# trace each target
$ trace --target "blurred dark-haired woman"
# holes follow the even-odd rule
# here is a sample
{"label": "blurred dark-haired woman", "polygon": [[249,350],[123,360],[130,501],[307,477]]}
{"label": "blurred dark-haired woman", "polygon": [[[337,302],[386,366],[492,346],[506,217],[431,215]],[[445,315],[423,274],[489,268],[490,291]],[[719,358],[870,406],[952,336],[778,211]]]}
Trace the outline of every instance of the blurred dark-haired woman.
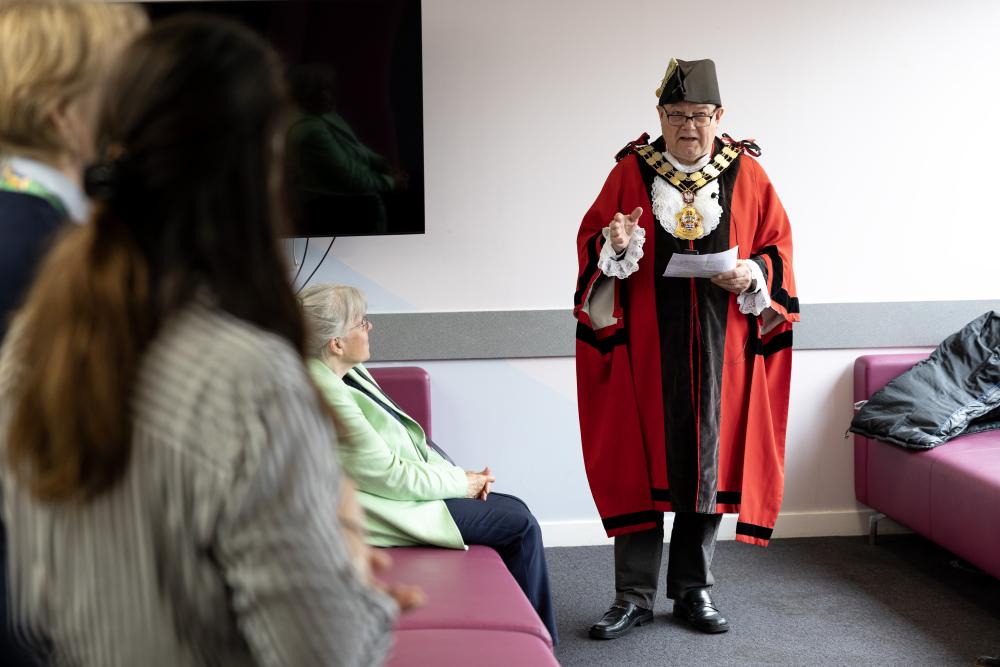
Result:
{"label": "blurred dark-haired woman", "polygon": [[304,368],[304,326],[276,240],[283,106],[279,67],[272,51],[247,30],[220,20],[186,17],[162,22],[128,48],[111,80],[99,120],[98,163],[86,171],[86,189],[97,202],[89,224],[68,231],[49,254],[5,343],[0,360],[0,479],[3,519],[10,537],[10,606],[16,629],[29,646],[44,634],[52,663],[82,665],[373,665],[383,658],[397,607],[389,597],[369,586],[336,513],[342,476],[333,450],[334,429]]}

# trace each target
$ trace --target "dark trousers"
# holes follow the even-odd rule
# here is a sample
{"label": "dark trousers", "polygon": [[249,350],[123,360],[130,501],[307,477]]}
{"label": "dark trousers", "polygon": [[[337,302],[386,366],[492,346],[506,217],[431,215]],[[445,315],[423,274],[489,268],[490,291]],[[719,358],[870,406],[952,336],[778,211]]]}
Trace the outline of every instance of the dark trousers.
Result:
{"label": "dark trousers", "polygon": [[445,502],[466,544],[485,545],[495,549],[527,597],[548,630],[554,642],[558,642],[558,638],[540,527],[525,503],[516,497],[499,493],[490,493],[486,501],[474,499],[449,499]]}
{"label": "dark trousers", "polygon": [[[715,581],[710,570],[722,514],[675,513],[670,542],[667,575],[667,598],[676,599],[691,590],[711,587]],[[647,609],[653,609],[661,567],[664,531],[661,519],[656,528],[615,537],[615,578],[617,599],[630,602]]]}

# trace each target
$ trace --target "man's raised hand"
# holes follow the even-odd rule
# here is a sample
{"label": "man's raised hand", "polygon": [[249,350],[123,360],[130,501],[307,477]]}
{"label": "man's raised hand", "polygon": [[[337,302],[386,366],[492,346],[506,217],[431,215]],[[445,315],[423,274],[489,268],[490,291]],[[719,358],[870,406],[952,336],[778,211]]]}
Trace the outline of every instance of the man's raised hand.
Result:
{"label": "man's raised hand", "polygon": [[630,214],[616,213],[609,225],[610,234],[609,239],[616,254],[620,253],[628,246],[639,219],[643,211],[641,207],[636,207]]}

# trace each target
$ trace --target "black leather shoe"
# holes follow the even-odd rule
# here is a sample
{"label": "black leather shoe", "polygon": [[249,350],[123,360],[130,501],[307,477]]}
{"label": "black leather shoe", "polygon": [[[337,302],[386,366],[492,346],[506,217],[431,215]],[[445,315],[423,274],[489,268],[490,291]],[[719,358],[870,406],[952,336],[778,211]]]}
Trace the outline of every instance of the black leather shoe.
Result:
{"label": "black leather shoe", "polygon": [[706,633],[722,633],[729,630],[729,623],[721,614],[713,602],[707,589],[696,589],[683,594],[680,599],[675,600],[673,610],[674,617],[687,621],[695,628]]}
{"label": "black leather shoe", "polygon": [[590,638],[601,639],[614,639],[622,636],[629,632],[634,626],[640,626],[653,620],[653,611],[640,607],[630,602],[617,600],[612,605],[599,622],[590,627]]}

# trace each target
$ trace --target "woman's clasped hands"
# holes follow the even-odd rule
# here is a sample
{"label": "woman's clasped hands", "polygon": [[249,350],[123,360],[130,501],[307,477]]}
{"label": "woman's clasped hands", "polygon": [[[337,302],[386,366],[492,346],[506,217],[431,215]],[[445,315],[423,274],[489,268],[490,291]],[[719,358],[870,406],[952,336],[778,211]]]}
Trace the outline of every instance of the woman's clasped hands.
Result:
{"label": "woman's clasped hands", "polygon": [[492,484],[496,479],[491,473],[490,468],[486,467],[481,472],[465,471],[468,484],[467,498],[474,498],[485,501],[491,489]]}

